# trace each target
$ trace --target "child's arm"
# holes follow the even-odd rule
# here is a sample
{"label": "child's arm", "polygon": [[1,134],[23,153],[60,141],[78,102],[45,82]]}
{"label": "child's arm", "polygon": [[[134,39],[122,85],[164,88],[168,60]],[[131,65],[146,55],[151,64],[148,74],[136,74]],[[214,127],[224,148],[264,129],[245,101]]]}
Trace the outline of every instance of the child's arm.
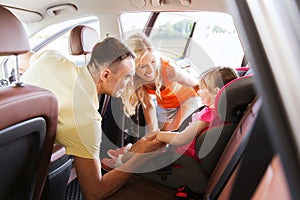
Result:
{"label": "child's arm", "polygon": [[[187,144],[192,141],[195,137],[199,135],[201,131],[202,131],[209,126],[209,123],[202,121],[194,121],[182,131],[180,132],[170,132],[156,131],[152,131],[147,138],[149,140],[156,139],[163,143],[165,143],[177,146],[181,146]],[[133,145],[131,149],[126,153],[124,155],[122,158],[123,163],[130,159],[133,154],[134,151],[135,153],[135,145]]]}
{"label": "child's arm", "polygon": [[200,134],[200,132],[209,126],[209,123],[202,121],[194,121],[182,131],[180,132],[162,132],[158,133],[156,137],[159,141],[177,146],[181,146],[187,144],[193,140],[194,138]]}

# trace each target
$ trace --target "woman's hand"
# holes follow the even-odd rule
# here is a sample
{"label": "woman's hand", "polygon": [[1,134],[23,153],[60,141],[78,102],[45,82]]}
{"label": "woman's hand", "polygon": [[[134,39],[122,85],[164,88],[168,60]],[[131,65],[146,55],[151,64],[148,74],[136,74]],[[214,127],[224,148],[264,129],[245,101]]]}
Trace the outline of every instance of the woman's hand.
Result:
{"label": "woman's hand", "polygon": [[151,137],[161,132],[160,131],[158,128],[157,130],[153,130],[147,133],[145,137],[147,137],[145,138]]}

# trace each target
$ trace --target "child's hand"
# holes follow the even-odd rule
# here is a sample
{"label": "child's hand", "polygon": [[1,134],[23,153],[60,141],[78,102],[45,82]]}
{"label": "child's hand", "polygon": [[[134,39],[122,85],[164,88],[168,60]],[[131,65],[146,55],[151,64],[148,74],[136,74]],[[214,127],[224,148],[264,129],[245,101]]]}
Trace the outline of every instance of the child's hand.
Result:
{"label": "child's hand", "polygon": [[197,112],[193,114],[192,117],[192,121],[196,121],[200,120],[201,112]]}

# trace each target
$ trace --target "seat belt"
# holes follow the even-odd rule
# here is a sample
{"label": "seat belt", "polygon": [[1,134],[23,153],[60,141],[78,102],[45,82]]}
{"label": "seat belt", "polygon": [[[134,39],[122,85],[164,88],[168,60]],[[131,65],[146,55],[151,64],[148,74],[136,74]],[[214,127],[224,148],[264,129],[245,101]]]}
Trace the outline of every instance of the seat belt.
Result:
{"label": "seat belt", "polygon": [[259,114],[257,122],[250,137],[250,139],[245,151],[244,155],[241,161],[241,165],[234,183],[230,197],[231,200],[250,199],[253,195],[257,187],[262,179],[264,174],[274,155],[274,150],[268,135],[265,118],[262,108]]}
{"label": "seat belt", "polygon": [[102,98],[104,98],[102,108],[100,112],[101,117],[104,118],[105,113],[107,109],[110,99],[110,96],[108,95],[106,95]]}

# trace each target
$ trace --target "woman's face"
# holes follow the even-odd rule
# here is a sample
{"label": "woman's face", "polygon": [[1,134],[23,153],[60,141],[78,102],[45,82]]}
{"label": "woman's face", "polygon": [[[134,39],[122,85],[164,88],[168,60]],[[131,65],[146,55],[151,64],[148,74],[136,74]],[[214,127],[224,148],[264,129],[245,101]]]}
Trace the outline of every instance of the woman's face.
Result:
{"label": "woman's face", "polygon": [[156,62],[155,57],[152,52],[148,51],[140,62],[136,66],[136,75],[142,79],[147,82],[153,82],[155,74],[155,66]]}

